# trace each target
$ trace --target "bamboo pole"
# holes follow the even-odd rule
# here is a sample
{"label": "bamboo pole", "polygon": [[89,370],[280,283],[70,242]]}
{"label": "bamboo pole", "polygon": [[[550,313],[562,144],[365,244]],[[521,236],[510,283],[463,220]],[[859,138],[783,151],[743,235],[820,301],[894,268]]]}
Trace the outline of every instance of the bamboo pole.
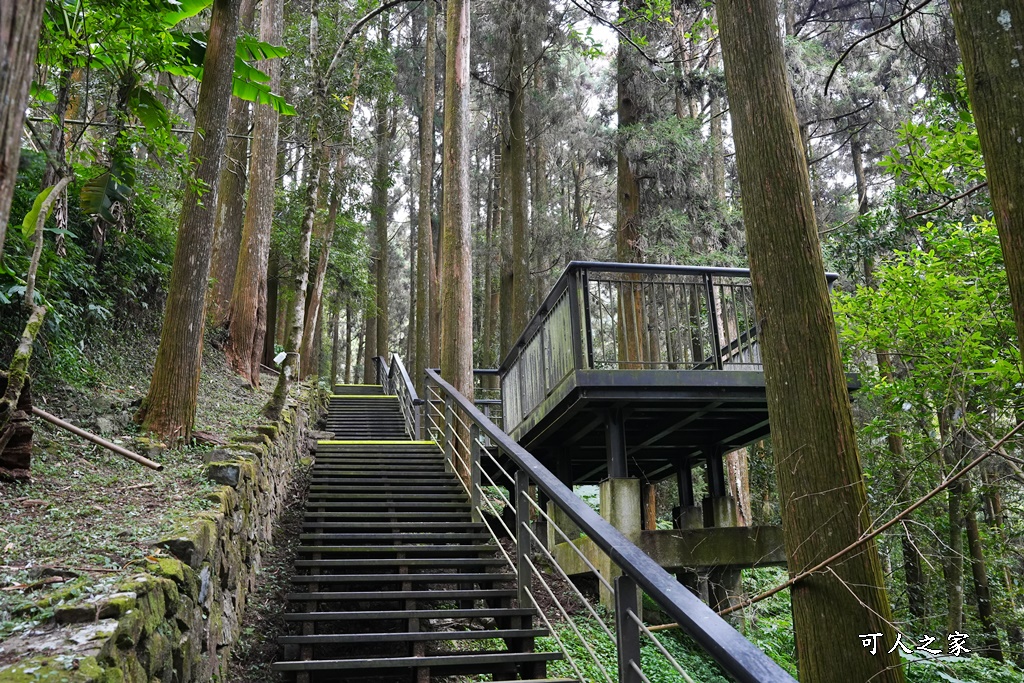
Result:
{"label": "bamboo pole", "polygon": [[157,471],[163,470],[163,465],[146,458],[120,446],[71,424],[33,405],[32,410],[35,415],[54,425],[66,430],[91,442],[104,447],[124,457]]}

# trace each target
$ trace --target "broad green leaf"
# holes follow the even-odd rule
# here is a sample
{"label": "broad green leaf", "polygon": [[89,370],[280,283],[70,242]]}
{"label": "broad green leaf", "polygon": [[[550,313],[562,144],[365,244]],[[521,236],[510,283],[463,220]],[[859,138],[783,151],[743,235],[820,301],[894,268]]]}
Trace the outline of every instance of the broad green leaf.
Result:
{"label": "broad green leaf", "polygon": [[148,130],[165,129],[170,126],[170,119],[165,107],[152,92],[138,85],[129,96],[128,104],[129,108]]}
{"label": "broad green leaf", "polygon": [[169,4],[173,5],[175,9],[164,14],[163,19],[165,26],[169,28],[176,25],[182,21],[198,14],[208,7],[212,4],[212,0],[169,0]]}
{"label": "broad green leaf", "polygon": [[106,170],[83,184],[80,196],[81,208],[89,214],[98,215],[111,222],[116,220],[110,210],[115,202],[119,201],[123,202],[127,200],[131,192],[130,184],[132,180],[130,177],[123,177],[113,170]]}
{"label": "broad green leaf", "polygon": [[42,204],[51,193],[55,186],[50,186],[41,191],[36,197],[30,210],[23,219],[22,226],[22,233],[26,240],[31,239],[35,231],[36,225]]}
{"label": "broad green leaf", "polygon": [[290,53],[285,47],[273,45],[269,43],[263,42],[252,36],[240,36],[237,41],[236,46],[236,56],[244,60],[251,61],[257,61],[276,58],[281,58],[289,55]]}
{"label": "broad green leaf", "polygon": [[47,89],[39,85],[37,82],[33,81],[30,88],[30,97],[38,101],[50,103],[56,101],[55,95]]}

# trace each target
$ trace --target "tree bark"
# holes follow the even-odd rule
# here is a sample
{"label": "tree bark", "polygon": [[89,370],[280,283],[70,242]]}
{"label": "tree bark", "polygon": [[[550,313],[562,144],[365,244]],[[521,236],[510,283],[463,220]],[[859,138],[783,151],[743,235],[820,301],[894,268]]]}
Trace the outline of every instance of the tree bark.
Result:
{"label": "tree bark", "polygon": [[529,243],[527,165],[525,99],[525,45],[524,26],[525,4],[520,0],[513,0],[509,6],[511,22],[510,28],[509,101],[509,133],[506,151],[510,201],[511,231],[511,297],[508,301],[511,305],[511,332],[514,340],[523,332],[530,318],[529,299],[531,289],[529,261],[530,249]]}
{"label": "tree bark", "polygon": [[201,370],[206,291],[209,272],[220,169],[226,141],[228,112],[230,101],[240,0],[214,0],[202,82],[200,86],[195,126],[198,133],[193,135],[189,157],[195,177],[186,187],[159,347],[149,390],[136,417],[144,431],[151,431],[165,438],[189,440],[192,432]]}
{"label": "tree bark", "polygon": [[353,337],[353,316],[354,312],[350,300],[347,300],[345,311],[345,366],[344,383],[353,383],[352,343]]}
{"label": "tree bark", "polygon": [[0,101],[4,105],[0,110],[0,262],[2,260],[11,202],[13,197],[20,157],[23,122],[33,75],[44,0],[22,0],[18,2],[5,2],[0,5]]}
{"label": "tree bark", "polygon": [[[228,365],[257,388],[260,381],[260,362],[264,352],[264,339],[276,319],[267,317],[268,264],[277,172],[279,114],[269,104],[259,104],[255,106],[252,149],[248,176],[249,188],[231,297],[226,318],[228,337],[225,343],[225,354]],[[280,44],[282,36],[282,0],[263,0],[260,21],[260,40],[273,44]],[[268,85],[275,92],[281,88],[281,64],[279,58],[269,61],[264,67],[270,78]],[[271,340],[279,337],[271,331]]]}
{"label": "tree bark", "polygon": [[1004,660],[998,632],[987,573],[983,547],[976,511],[971,505],[972,498],[970,480],[965,478],[964,492],[968,505],[965,516],[965,521],[977,609],[983,632],[982,646],[975,649],[979,654],[1001,662]]}
{"label": "tree bark", "polygon": [[983,154],[994,217],[1000,239],[1009,286],[1020,351],[1024,355],[1024,146],[1022,142],[1024,113],[1024,0],[951,0],[950,5],[958,43],[962,54],[966,81]]}
{"label": "tree bark", "polygon": [[[712,87],[710,94],[710,137],[712,160],[712,181],[716,197],[722,204],[726,201],[724,140],[723,129],[723,118],[727,115],[723,112],[722,98],[717,88]],[[716,46],[712,55],[711,67],[717,71],[721,68],[721,53],[720,46]]]}
{"label": "tree bark", "polygon": [[[358,64],[354,67],[347,105],[347,113],[344,127],[344,131],[340,137],[343,146],[337,151],[333,173],[334,179],[327,216],[323,231],[321,248],[316,269],[314,275],[307,308],[300,353],[300,359],[311,354],[312,340],[312,332],[318,325],[318,318],[334,234],[337,227],[337,218],[340,208],[342,193],[341,185],[347,161],[347,144],[351,133],[352,119],[351,112],[355,109],[357,91],[360,78],[360,72]],[[302,362],[302,377],[308,376],[313,368]]]}
{"label": "tree bark", "polygon": [[[250,103],[234,96],[231,102],[228,119],[228,135],[224,163],[221,171],[218,202],[214,232],[214,241],[211,268],[211,286],[208,293],[209,318],[215,327],[221,327],[227,322],[234,286],[235,273],[238,263],[245,212],[245,198],[249,144],[247,136],[249,129]],[[247,33],[252,31],[255,13],[255,0],[243,0],[240,12],[240,28]]]}
{"label": "tree bark", "polygon": [[[644,67],[635,48],[620,37],[616,58],[618,118],[617,165],[617,212],[615,238],[617,260],[621,262],[643,262],[644,256],[641,244],[641,187],[625,148],[626,136],[630,129],[646,122],[651,114],[643,107],[644,95],[641,90],[646,87],[642,78]],[[641,287],[622,283],[619,287],[617,328],[619,369],[640,369],[645,356],[645,342],[641,333],[643,317],[643,300]],[[641,11],[644,3],[639,0],[622,0],[622,10]],[[643,24],[634,21],[631,33],[639,35]],[[626,275],[623,280],[632,279],[636,276]]]}
{"label": "tree bark", "polygon": [[[448,0],[446,20],[447,36],[444,112],[443,180],[442,301],[441,350],[441,375],[469,400],[473,401],[473,349],[471,228],[469,180],[469,123],[470,19],[469,0]],[[468,481],[468,472],[462,471],[463,480]],[[463,443],[468,443],[468,434],[463,437]]]}
{"label": "tree bark", "polygon": [[[958,481],[947,487],[947,538],[942,551],[942,564],[947,606],[946,619],[946,633],[952,633],[963,628],[964,581],[963,524],[963,481]],[[952,406],[944,406],[937,413],[943,461],[948,472],[956,471],[962,455],[962,441],[959,437],[957,427],[954,423],[953,416],[956,409]]]}
{"label": "tree bark", "polygon": [[419,147],[419,205],[417,235],[417,269],[416,348],[414,368],[416,386],[421,398],[425,393],[425,370],[431,359],[431,338],[439,331],[432,327],[432,310],[434,294],[431,284],[435,270],[432,222],[432,188],[434,161],[434,124],[436,57],[436,21],[434,0],[425,0],[424,7],[426,28],[422,109],[419,125],[420,142]]}
{"label": "tree bark", "polygon": [[[798,573],[858,540],[871,524],[849,397],[826,285],[806,164],[803,155],[792,92],[788,83],[774,0],[721,0],[717,8],[736,148],[754,296],[761,324],[766,389],[789,573]],[[881,649],[872,657],[859,647],[862,633],[881,633],[883,642],[894,643],[895,635],[876,545],[872,541],[861,552],[838,561],[829,571],[803,579],[792,588],[792,604],[801,682],[808,683],[857,681],[896,682],[904,679],[898,656]]]}
{"label": "tree bark", "polygon": [[395,133],[395,124],[387,94],[380,94],[375,109],[375,137],[377,144],[376,162],[372,185],[370,213],[374,231],[374,244],[376,252],[376,338],[376,356],[387,357],[389,352],[389,322],[390,308],[389,295],[390,275],[388,227],[391,153],[392,143]]}
{"label": "tree bark", "polygon": [[507,147],[506,143],[506,153],[502,155],[500,196],[501,211],[499,225],[500,253],[501,257],[499,269],[499,301],[500,305],[499,324],[499,338],[500,358],[504,359],[523,330],[516,330],[512,321],[513,279],[513,269],[510,188]]}
{"label": "tree bark", "polygon": [[334,299],[332,303],[331,332],[332,337],[331,360],[329,384],[332,391],[334,386],[337,382],[339,367],[340,339],[339,326],[340,328],[340,317],[342,297],[342,288],[339,286],[336,291]]}

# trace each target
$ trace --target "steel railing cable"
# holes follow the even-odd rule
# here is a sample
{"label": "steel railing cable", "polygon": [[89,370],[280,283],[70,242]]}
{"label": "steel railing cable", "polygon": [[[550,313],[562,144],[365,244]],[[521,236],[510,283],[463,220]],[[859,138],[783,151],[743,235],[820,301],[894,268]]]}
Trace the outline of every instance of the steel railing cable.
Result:
{"label": "steel railing cable", "polygon": [[695,683],[694,681],[682,667],[675,658],[664,646],[655,635],[632,610],[627,610],[627,616],[631,618],[645,635],[652,641],[655,646],[684,679],[688,683]]}
{"label": "steel railing cable", "polygon": [[[456,412],[456,407],[523,472],[526,480],[531,481],[584,532],[601,552],[641,589],[701,647],[728,672],[741,683],[790,683],[794,680],[778,665],[746,639],[609,523],[595,512],[527,451],[512,440],[435,371],[427,370],[429,381],[437,387],[437,395]],[[532,564],[529,554],[519,550],[524,567]],[[527,512],[520,509],[520,518]]]}
{"label": "steel railing cable", "polygon": [[579,598],[581,602],[591,615],[600,625],[607,635],[614,641],[615,637],[614,634],[605,621],[600,616],[589,601],[575,585],[550,553],[532,531],[527,528],[529,534],[537,544],[537,546],[549,561],[553,569],[557,571],[560,576]]}
{"label": "steel railing cable", "polygon": [[603,584],[610,593],[614,594],[614,587],[601,574],[599,570],[585,555],[567,535],[561,527],[546,513],[542,509],[531,497],[530,502],[537,511],[558,533],[566,542],[580,559],[594,574],[598,581]]}

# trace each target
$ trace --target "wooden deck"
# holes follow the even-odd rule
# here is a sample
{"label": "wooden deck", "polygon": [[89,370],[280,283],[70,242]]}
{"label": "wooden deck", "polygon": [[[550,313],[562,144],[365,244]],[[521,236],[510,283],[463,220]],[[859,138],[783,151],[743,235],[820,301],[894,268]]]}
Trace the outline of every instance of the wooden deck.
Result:
{"label": "wooden deck", "polygon": [[565,270],[499,369],[504,430],[570,484],[593,484],[609,477],[635,477],[656,482],[704,462],[714,463],[721,455],[766,437],[770,430],[751,282],[746,269],[574,262]]}

